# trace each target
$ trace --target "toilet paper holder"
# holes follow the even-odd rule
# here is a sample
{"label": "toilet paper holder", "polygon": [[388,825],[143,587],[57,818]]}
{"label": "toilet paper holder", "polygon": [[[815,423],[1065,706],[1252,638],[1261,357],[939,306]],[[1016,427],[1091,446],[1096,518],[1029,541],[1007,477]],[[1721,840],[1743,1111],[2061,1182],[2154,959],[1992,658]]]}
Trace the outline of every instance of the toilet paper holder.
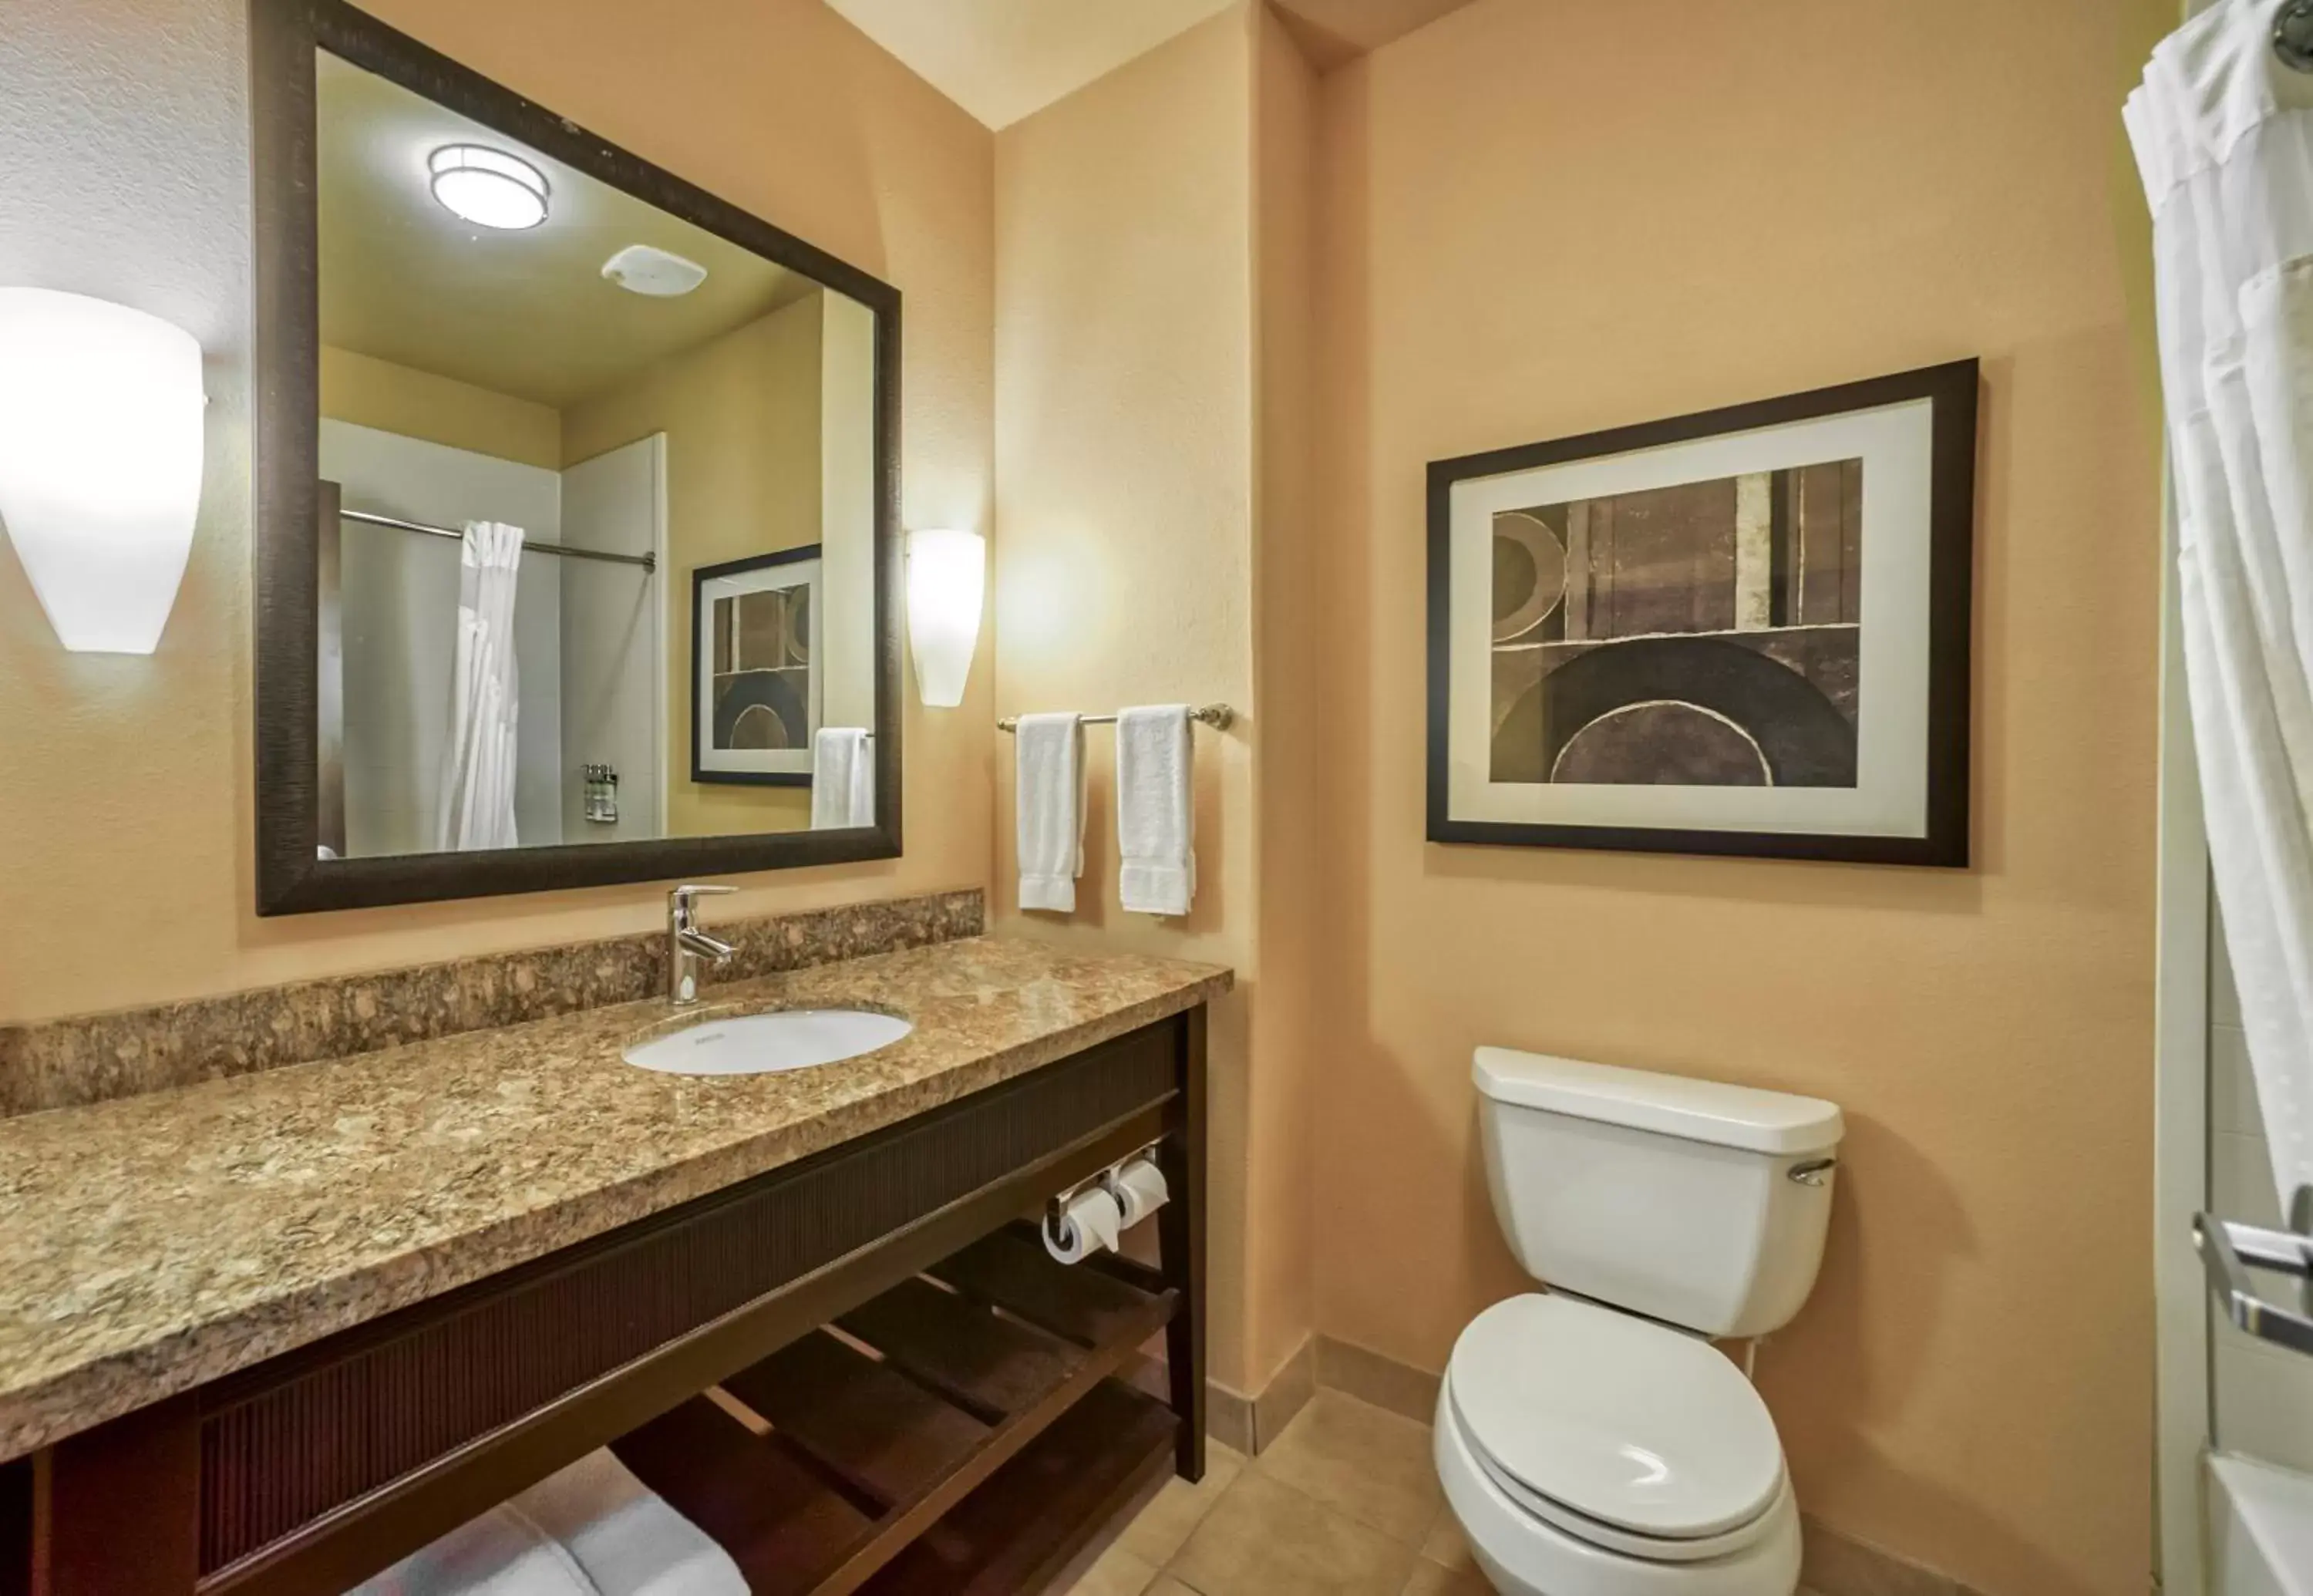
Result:
{"label": "toilet paper holder", "polygon": [[1044,1212],[1044,1223],[1048,1230],[1059,1223],[1069,1204],[1086,1190],[1097,1186],[1106,1190],[1121,1204],[1122,1200],[1117,1189],[1117,1177],[1120,1170],[1139,1159],[1156,1160],[1162,1142],[1161,1138],[1148,1143],[1104,1168],[1078,1180],[1048,1198]]}

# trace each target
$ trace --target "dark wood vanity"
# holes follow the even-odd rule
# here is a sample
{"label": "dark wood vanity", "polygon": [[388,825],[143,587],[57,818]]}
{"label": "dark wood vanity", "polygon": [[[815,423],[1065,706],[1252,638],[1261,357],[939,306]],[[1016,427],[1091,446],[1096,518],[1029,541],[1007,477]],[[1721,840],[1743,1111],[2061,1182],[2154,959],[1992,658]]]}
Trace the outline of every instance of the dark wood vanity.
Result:
{"label": "dark wood vanity", "polygon": [[[1038,1589],[1121,1507],[1170,1470],[1193,1481],[1203,1472],[1204,1008],[1200,1004],[811,1156],[116,1417],[0,1468],[0,1591],[49,1596],[336,1595],[594,1449],[608,1444],[633,1473],[726,1548],[757,1592],[1006,1592]],[[1070,1268],[1050,1260],[1025,1219],[1055,1193],[1152,1145],[1174,1197],[1158,1213],[1159,1267],[1107,1256]],[[1167,1356],[1154,1365],[1139,1348],[1161,1329]]]}

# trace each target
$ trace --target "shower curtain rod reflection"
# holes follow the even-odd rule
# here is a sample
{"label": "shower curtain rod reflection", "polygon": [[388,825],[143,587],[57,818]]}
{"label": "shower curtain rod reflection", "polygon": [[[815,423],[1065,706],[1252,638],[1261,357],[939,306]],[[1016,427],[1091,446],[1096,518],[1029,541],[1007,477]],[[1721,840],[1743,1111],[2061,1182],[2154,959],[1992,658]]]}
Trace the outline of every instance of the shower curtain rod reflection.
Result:
{"label": "shower curtain rod reflection", "polygon": [[[524,542],[524,551],[547,553],[563,557],[641,567],[646,571],[655,572],[655,554],[635,554],[563,545],[550,542]],[[345,520],[455,540],[462,542],[464,535],[462,531],[366,512],[341,509],[340,516]]]}

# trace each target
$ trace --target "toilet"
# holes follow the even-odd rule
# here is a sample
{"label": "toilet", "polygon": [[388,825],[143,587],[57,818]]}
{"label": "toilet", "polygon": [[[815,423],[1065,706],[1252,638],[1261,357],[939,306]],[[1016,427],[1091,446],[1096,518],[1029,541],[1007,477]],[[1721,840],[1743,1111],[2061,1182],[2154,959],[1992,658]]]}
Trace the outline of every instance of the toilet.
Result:
{"label": "toilet", "polygon": [[1486,1046],[1473,1056],[1488,1182],[1498,1219],[1521,1265],[1547,1288],[1491,1306],[1460,1334],[1441,1385],[1434,1432],[1436,1461],[1446,1495],[1484,1574],[1508,1596],[1792,1596],[1800,1571],[1799,1519],[1772,1418],[1744,1373],[1711,1340],[1756,1338],[1788,1323],[1813,1288],[1825,1235],[1842,1115],[1827,1101]]}

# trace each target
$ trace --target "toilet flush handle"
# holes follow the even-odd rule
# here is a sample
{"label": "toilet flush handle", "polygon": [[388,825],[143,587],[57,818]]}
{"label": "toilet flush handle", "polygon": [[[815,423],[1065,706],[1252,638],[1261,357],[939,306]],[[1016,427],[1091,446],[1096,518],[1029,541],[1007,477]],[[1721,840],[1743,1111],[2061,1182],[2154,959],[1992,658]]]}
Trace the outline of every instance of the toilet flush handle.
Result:
{"label": "toilet flush handle", "polygon": [[1838,1160],[1834,1158],[1824,1158],[1794,1164],[1786,1173],[1792,1182],[1812,1186],[1825,1186],[1832,1170],[1835,1168]]}

